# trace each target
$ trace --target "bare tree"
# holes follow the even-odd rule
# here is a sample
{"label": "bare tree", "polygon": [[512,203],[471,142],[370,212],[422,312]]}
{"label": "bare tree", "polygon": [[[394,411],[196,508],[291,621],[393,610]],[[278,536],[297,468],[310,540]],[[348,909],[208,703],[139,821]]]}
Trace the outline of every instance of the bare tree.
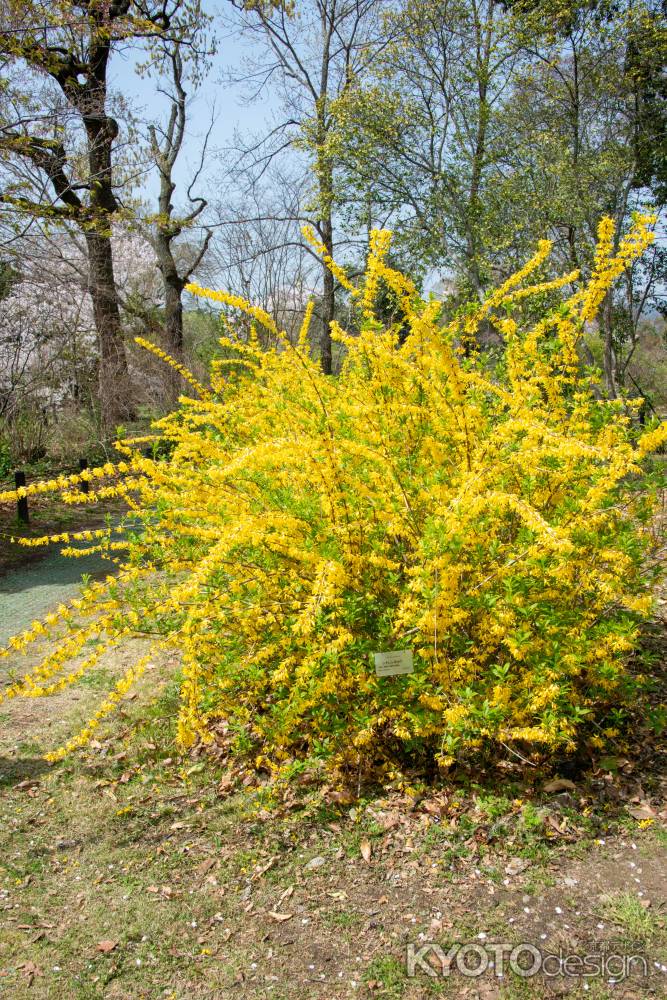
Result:
{"label": "bare tree", "polygon": [[[298,147],[306,156],[311,175],[312,191],[307,213],[328,256],[335,256],[334,214],[337,205],[336,174],[338,156],[336,148],[337,109],[387,41],[378,29],[381,11],[389,5],[375,0],[308,0],[296,6],[285,2],[257,3],[251,0],[229,0],[238,11],[242,30],[262,53],[248,67],[244,80],[252,89],[253,99],[262,95],[270,84],[277,85],[282,104],[282,117],[268,135],[244,149],[240,162],[254,180],[260,179],[279,154]],[[327,265],[322,264],[322,294],[319,306],[321,324],[320,359],[323,370],[329,374],[332,369],[332,347],[330,325],[335,313],[335,280]]]}
{"label": "bare tree", "polygon": [[[169,114],[165,125],[149,124],[150,153],[159,173],[158,212],[148,237],[154,247],[164,286],[164,331],[168,351],[177,359],[183,359],[183,315],[182,294],[184,288],[205,257],[212,237],[212,230],[205,226],[200,239],[194,244],[189,244],[185,255],[176,253],[176,242],[182,234],[197,225],[208,204],[206,199],[193,193],[202,172],[213,122],[213,117],[201,147],[198,166],[187,188],[186,196],[191,208],[183,214],[177,215],[173,199],[176,189],[174,169],[183,150],[187,121],[187,94],[184,84],[184,68],[179,43],[170,43],[164,47],[161,60],[169,75],[169,89],[160,91],[169,99]],[[178,381],[173,379],[172,396],[178,391]]]}
{"label": "bare tree", "polygon": [[[213,209],[215,235],[204,267],[208,283],[238,291],[246,298],[263,307],[292,338],[296,337],[308,299],[315,294],[320,270],[320,262],[300,238],[294,222],[307,219],[302,207],[306,186],[303,177],[274,173],[266,185],[257,185],[241,199],[234,199],[231,189],[226,190]],[[264,330],[265,346],[269,346],[268,335]]]}
{"label": "bare tree", "polygon": [[97,5],[81,0],[54,11],[50,3],[4,3],[0,11],[0,56],[23,72],[27,68],[37,81],[47,80],[61,104],[34,110],[16,123],[3,123],[0,135],[0,153],[9,158],[20,157],[47,178],[51,196],[33,199],[19,192],[2,192],[2,202],[30,216],[77,224],[87,246],[89,281],[99,348],[99,393],[102,424],[108,429],[132,415],[132,396],[123,339],[111,244],[111,228],[121,209],[114,180],[114,150],[120,127],[108,107],[108,68],[112,51],[119,46],[168,36],[183,42],[197,17],[197,4],[179,0],[149,0],[145,3],[117,0]]}

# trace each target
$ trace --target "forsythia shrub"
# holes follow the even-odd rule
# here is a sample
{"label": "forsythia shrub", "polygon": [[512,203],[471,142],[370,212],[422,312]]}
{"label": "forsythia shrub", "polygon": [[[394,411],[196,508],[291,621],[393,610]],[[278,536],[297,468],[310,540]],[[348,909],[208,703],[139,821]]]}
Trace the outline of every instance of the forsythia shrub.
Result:
{"label": "forsythia shrub", "polygon": [[[292,345],[267,314],[239,298],[191,286],[189,290],[240,310],[272,333],[279,346],[271,351],[224,336],[227,359],[213,362],[210,389],[192,382],[199,394],[157,424],[167,458],[146,458],[138,440],[118,443],[123,462],[32,489],[55,489],[74,503],[121,494],[129,499],[134,521],[124,540],[112,541],[112,529],[57,538],[96,542],[86,551],[127,548],[119,572],[11,641],[4,655],[65,623],[70,634],[31,674],[4,690],[4,696],[49,694],[84,675],[105,649],[143,632],[182,651],[183,672],[178,737],[182,748],[209,739],[216,720],[226,719],[238,750],[275,769],[310,756],[340,768],[364,761],[428,756],[445,765],[469,750],[512,745],[525,755],[575,747],[578,734],[627,691],[626,657],[637,643],[639,622],[650,610],[653,492],[642,473],[645,456],[667,440],[667,424],[645,430],[630,418],[640,403],[601,399],[577,359],[576,342],[613,282],[650,242],[652,218],[639,216],[614,253],[612,222],[603,220],[593,277],[567,298],[560,289],[576,286],[577,275],[528,284],[548,256],[549,244],[482,304],[443,327],[440,302],[422,300],[411,282],[385,265],[389,233],[373,233],[365,282],[357,290],[339,268],[336,274],[358,303],[362,331],[353,337],[333,326],[346,355],[340,377],[325,376],[308,350],[309,307],[298,344]],[[411,332],[400,346],[397,329],[384,329],[373,313],[380,281],[392,290]],[[145,666],[150,654],[124,676],[87,728],[50,759],[84,743]],[[475,330],[490,320],[507,343],[501,361],[493,370],[474,347]],[[376,677],[373,652],[412,649],[415,669],[404,676]],[[522,299],[560,299],[538,324],[521,326]],[[95,636],[100,645],[68,674],[67,663]],[[77,488],[83,475],[92,481],[87,496]]]}

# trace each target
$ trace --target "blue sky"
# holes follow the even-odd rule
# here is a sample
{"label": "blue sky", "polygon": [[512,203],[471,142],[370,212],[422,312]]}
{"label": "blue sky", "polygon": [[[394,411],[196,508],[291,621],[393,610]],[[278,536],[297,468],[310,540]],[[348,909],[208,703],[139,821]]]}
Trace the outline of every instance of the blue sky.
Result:
{"label": "blue sky", "polygon": [[[265,131],[275,108],[275,101],[269,93],[265,93],[260,101],[250,104],[245,101],[242,87],[228,82],[227,74],[241,70],[243,57],[251,51],[236,35],[225,34],[218,38],[218,49],[206,78],[196,92],[188,82],[188,122],[185,146],[175,170],[176,184],[189,181],[199,161],[202,142],[211,124],[211,114],[215,112],[215,119],[209,140],[206,168],[199,185],[200,193],[206,194],[218,171],[221,151],[233,144],[235,133],[239,131],[257,133]],[[140,75],[137,71],[137,53],[115,53],[111,66],[110,89],[123,95],[130,103],[135,114],[146,121],[155,120],[165,121],[168,113],[168,102],[158,91],[159,81],[154,77]],[[143,192],[148,196],[155,194],[155,177],[143,184]]]}

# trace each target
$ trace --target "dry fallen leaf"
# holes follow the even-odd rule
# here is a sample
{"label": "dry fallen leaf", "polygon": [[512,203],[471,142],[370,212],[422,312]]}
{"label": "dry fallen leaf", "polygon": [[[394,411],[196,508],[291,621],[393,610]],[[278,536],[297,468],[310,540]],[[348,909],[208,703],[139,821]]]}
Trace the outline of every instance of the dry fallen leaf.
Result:
{"label": "dry fallen leaf", "polygon": [[200,864],[196,870],[196,873],[201,876],[205,875],[217,862],[217,858],[208,858]]}
{"label": "dry fallen leaf", "polygon": [[227,774],[223,776],[218,786],[218,791],[219,795],[224,796],[230,794],[233,789],[234,782],[232,776]]}
{"label": "dry fallen leaf", "polygon": [[327,798],[329,802],[339,805],[351,805],[356,800],[356,796],[348,789],[338,789],[328,793]]}
{"label": "dry fallen leaf", "polygon": [[394,812],[387,812],[379,815],[378,820],[380,827],[381,825],[382,830],[386,832],[398,826],[400,822],[400,817],[398,813]]}
{"label": "dry fallen leaf", "polygon": [[636,806],[631,806],[627,808],[627,812],[634,818],[638,820],[655,818],[656,814],[655,812],[647,802],[643,802]]}
{"label": "dry fallen leaf", "polygon": [[548,782],[544,785],[544,791],[547,793],[553,793],[566,790],[575,790],[576,788],[575,784],[569,779],[556,778]]}
{"label": "dry fallen leaf", "polygon": [[446,803],[435,799],[432,799],[421,802],[421,808],[428,813],[435,816],[442,816],[446,811]]}
{"label": "dry fallen leaf", "polygon": [[363,840],[360,845],[360,849],[361,855],[363,859],[366,863],[370,863],[372,851],[371,843],[367,840]]}
{"label": "dry fallen leaf", "polygon": [[274,911],[268,911],[268,915],[274,920],[278,922],[283,922],[292,919],[293,914],[278,913]]}
{"label": "dry fallen leaf", "polygon": [[284,900],[289,898],[293,895],[294,891],[294,885],[291,885],[281,894],[278,901],[278,905],[283,904]]}
{"label": "dry fallen leaf", "polygon": [[113,951],[117,947],[118,943],[117,941],[109,940],[102,940],[97,943],[96,950],[100,952],[107,953]]}
{"label": "dry fallen leaf", "polygon": [[522,872],[529,867],[530,863],[528,860],[516,857],[511,859],[510,859],[505,868],[505,875],[514,876]]}
{"label": "dry fallen leaf", "polygon": [[26,961],[18,966],[23,972],[27,980],[28,987],[32,986],[35,977],[43,975],[42,969],[33,962],[31,961]]}

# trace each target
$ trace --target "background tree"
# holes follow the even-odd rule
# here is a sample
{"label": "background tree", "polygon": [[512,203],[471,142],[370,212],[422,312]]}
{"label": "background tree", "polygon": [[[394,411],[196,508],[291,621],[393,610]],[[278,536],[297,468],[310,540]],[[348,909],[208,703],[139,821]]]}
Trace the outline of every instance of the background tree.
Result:
{"label": "background tree", "polygon": [[[183,291],[207,253],[213,231],[204,225],[200,238],[186,247],[178,246],[178,241],[184,232],[191,233],[208,206],[208,200],[193,193],[203,170],[213,119],[202,143],[198,165],[186,189],[186,197],[190,207],[185,213],[177,213],[174,198],[177,187],[174,173],[177,162],[183,151],[187,124],[187,93],[185,89],[185,71],[180,41],[171,40],[160,46],[159,65],[167,79],[167,89],[161,88],[161,92],[167,96],[169,108],[166,124],[149,123],[148,128],[151,156],[159,175],[158,211],[149,229],[149,238],[155,251],[164,289],[164,320],[162,326],[167,351],[179,361],[183,361]],[[171,403],[176,397],[179,386],[178,377],[171,377],[169,384]],[[193,65],[193,82],[199,82],[201,59]]]}
{"label": "background tree", "polygon": [[455,272],[462,286],[479,298],[488,282],[495,257],[486,196],[487,180],[499,152],[496,121],[519,51],[510,16],[493,0],[409,0],[387,15],[385,28],[392,40],[341,112],[348,183],[356,193],[359,221],[375,222],[389,219],[418,269],[435,265]]}
{"label": "background tree", "polygon": [[[282,2],[270,3],[230,0],[238,12],[238,25],[258,53],[247,68],[244,80],[252,86],[255,99],[271,85],[278,92],[281,106],[281,117],[268,134],[245,148],[239,163],[255,179],[262,176],[280,153],[297,148],[304,154],[311,179],[311,196],[304,208],[327,255],[333,258],[337,249],[335,234],[335,211],[338,204],[337,172],[342,160],[341,137],[336,109],[367,72],[387,40],[379,29],[379,13],[386,6],[375,0],[307,0],[297,5]],[[321,327],[320,358],[324,372],[332,371],[332,351],[330,324],[335,315],[336,281],[324,262],[321,266],[322,293],[318,310]]]}
{"label": "background tree", "polygon": [[[89,291],[87,246],[75,227],[70,230],[59,228],[48,237],[36,230],[21,240],[21,252],[0,302],[0,434],[15,461],[27,461],[48,443],[50,452],[64,456],[74,441],[67,440],[73,430],[80,445],[75,458],[99,441],[99,429],[91,418],[97,394],[97,361],[95,317]],[[112,240],[116,285],[124,328],[132,323],[126,305],[140,299],[145,309],[159,305],[161,288],[151,246],[138,234],[115,228]],[[153,389],[148,385],[150,370],[141,370],[142,391],[134,400],[147,400]],[[139,371],[131,372],[135,386],[139,381]]]}
{"label": "background tree", "polygon": [[116,47],[160,37],[172,37],[184,43],[198,15],[198,2],[153,0],[146,3],[117,0],[110,2],[41,2],[37,0],[10,1],[2,7],[0,23],[0,54],[23,74],[27,69],[42,85],[40,89],[48,103],[15,121],[2,123],[0,150],[5,156],[26,159],[49,183],[51,197],[31,198],[21,189],[6,188],[1,197],[5,204],[32,217],[77,224],[86,242],[90,286],[99,350],[99,400],[102,424],[109,429],[133,414],[132,394],[122,332],[111,244],[111,229],[121,210],[114,175],[113,153],[120,126],[108,107],[108,71],[111,54]]}
{"label": "background tree", "polygon": [[[237,290],[242,296],[264,308],[291,337],[296,338],[308,299],[316,294],[321,265],[319,260],[302,240],[298,222],[308,222],[308,215],[302,205],[308,196],[309,181],[299,172],[273,170],[269,182],[256,184],[249,190],[245,190],[242,198],[234,197],[233,184],[225,189],[214,206],[212,215],[215,234],[210,251],[204,263],[203,272],[209,284]],[[261,329],[256,332],[266,347],[272,342],[268,331]],[[241,317],[240,327],[249,335],[249,324]],[[321,339],[321,327],[314,332],[317,342]]]}
{"label": "background tree", "polygon": [[[460,298],[479,297],[518,267],[545,234],[557,243],[553,268],[579,268],[590,274],[599,219],[609,214],[623,231],[633,210],[650,202],[659,209],[664,201],[665,139],[658,123],[665,120],[664,71],[667,37],[659,6],[638,0],[622,3],[499,3],[494,0],[404,0],[400,10],[390,12],[392,41],[339,111],[348,202],[358,205],[351,225],[389,223],[396,231],[417,275],[441,268],[455,277]],[[634,289],[631,308],[623,294],[611,293],[600,318],[606,387],[613,396],[617,393],[624,340],[631,348],[644,310],[652,304],[664,268],[662,247],[656,247],[650,266],[638,262],[625,287]]]}
{"label": "background tree", "polygon": [[[490,208],[502,228],[515,234],[505,253],[508,270],[543,233],[555,241],[555,266],[581,268],[586,276],[591,271],[599,219],[604,215],[614,218],[617,233],[628,226],[633,211],[650,203],[661,212],[666,192],[661,179],[666,168],[658,145],[652,146],[653,128],[648,129],[644,94],[650,91],[656,116],[665,115],[665,104],[658,101],[660,66],[667,56],[667,32],[657,10],[647,3],[614,4],[565,5],[557,12],[541,6],[516,22],[527,56],[513,80],[512,92],[499,121],[505,147],[489,191]],[[607,391],[615,397],[626,366],[620,356],[635,343],[642,316],[655,301],[665,269],[665,248],[657,243],[649,257],[629,269],[624,285],[608,296],[599,320],[603,348],[602,357]]]}

